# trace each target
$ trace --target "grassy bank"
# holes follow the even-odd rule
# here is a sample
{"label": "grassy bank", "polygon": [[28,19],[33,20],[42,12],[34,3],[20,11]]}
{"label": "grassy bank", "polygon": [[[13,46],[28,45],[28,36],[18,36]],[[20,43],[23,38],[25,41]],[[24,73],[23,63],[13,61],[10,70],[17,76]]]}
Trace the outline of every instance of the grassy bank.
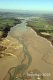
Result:
{"label": "grassy bank", "polygon": [[37,33],[39,35],[49,40],[49,42],[50,40],[53,46],[53,24],[51,23],[51,19],[39,18],[35,18],[31,20],[32,21],[27,22],[27,26],[29,27],[33,27],[31,28],[34,29]]}
{"label": "grassy bank", "polygon": [[20,19],[16,19],[11,17],[12,18],[6,18],[0,17],[0,39],[7,36],[8,32],[9,31],[11,30],[9,29],[17,24],[20,24],[21,22],[21,20]]}
{"label": "grassy bank", "polygon": [[[6,38],[8,34],[8,32],[9,32],[11,27],[15,26],[16,24],[20,24],[21,22],[21,20],[20,19],[12,18],[13,17],[9,18],[0,17],[0,54],[0,58],[4,57],[4,55],[5,55],[3,51],[6,51],[4,50],[8,48],[3,45],[1,45],[2,41],[3,43],[4,38]],[[6,43],[7,45],[7,42]]]}

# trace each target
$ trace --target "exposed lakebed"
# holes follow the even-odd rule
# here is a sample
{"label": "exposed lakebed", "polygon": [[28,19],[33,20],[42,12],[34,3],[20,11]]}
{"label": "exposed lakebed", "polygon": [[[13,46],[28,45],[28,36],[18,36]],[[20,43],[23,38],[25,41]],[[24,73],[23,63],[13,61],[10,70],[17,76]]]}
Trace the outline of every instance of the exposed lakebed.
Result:
{"label": "exposed lakebed", "polygon": [[[24,57],[21,59],[20,57],[19,61],[17,61],[21,63],[18,64],[16,60],[14,61],[17,63],[15,67],[16,68],[13,68],[14,66],[9,69],[10,71],[9,70],[6,78],[8,79],[5,79],[5,80],[9,79],[7,80],[18,80],[20,78],[20,79],[23,80],[21,79],[22,76],[23,79],[23,77],[24,74],[26,72],[31,72],[35,71],[35,73],[40,73],[38,74],[45,73],[49,73],[52,75],[50,76],[45,76],[47,77],[42,76],[44,77],[39,76],[40,78],[39,79],[42,80],[52,80],[53,78],[53,57],[52,59],[53,53],[53,48],[50,44],[50,42],[44,38],[37,35],[35,31],[33,29],[26,26],[27,22],[26,24],[26,19],[24,19],[22,23],[15,26],[16,27],[11,28],[10,32],[9,32],[7,37],[9,37],[9,36],[17,40],[14,41],[19,41],[20,45],[21,43],[23,47],[22,46],[23,50],[24,51],[20,54],[22,55],[22,53]],[[31,80],[35,79],[38,80],[38,75],[37,77],[36,75],[34,78],[30,77],[31,79]],[[21,76],[21,77],[20,77],[20,75],[21,74],[22,74],[23,74],[23,75],[22,75]],[[16,53],[19,54],[19,52]],[[20,62],[20,59],[22,60]],[[15,64],[14,62],[13,64]],[[8,76],[9,78],[7,78]]]}

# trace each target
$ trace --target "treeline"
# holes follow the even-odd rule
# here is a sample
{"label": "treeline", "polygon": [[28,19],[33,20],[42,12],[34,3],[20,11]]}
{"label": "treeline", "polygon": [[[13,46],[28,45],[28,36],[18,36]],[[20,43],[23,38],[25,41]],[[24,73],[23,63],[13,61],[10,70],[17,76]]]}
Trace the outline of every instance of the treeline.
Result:
{"label": "treeline", "polygon": [[51,30],[44,28],[46,29],[42,28],[40,30],[40,28],[35,26],[28,23],[27,24],[28,27],[32,27],[35,31],[40,32],[44,32],[49,33],[53,32],[53,29],[49,29]]}
{"label": "treeline", "polygon": [[1,33],[0,38],[4,38],[3,37],[5,38],[7,36],[8,32],[9,31],[11,30],[9,29],[17,24],[20,24],[21,22],[21,20],[20,19],[10,18],[0,18],[0,32],[2,32],[2,35]]}
{"label": "treeline", "polygon": [[50,33],[48,34],[53,33],[53,29],[48,30],[50,29],[43,29],[45,28],[39,29],[39,27],[37,28],[36,26],[32,25],[28,22],[27,21],[27,26],[30,27],[35,31],[36,31],[37,34],[45,38],[50,41],[53,46],[53,36],[49,35],[45,34],[47,35],[43,34],[42,33],[42,32],[46,33]]}

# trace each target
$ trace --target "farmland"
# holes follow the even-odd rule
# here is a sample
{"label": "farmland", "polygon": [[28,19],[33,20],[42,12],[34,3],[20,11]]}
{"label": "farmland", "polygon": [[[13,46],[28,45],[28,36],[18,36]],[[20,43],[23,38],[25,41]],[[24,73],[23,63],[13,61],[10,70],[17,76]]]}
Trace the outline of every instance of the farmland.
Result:
{"label": "farmland", "polygon": [[46,38],[50,41],[51,41],[52,45],[53,43],[53,23],[52,22],[53,20],[49,18],[42,18],[38,17],[31,20],[32,21],[27,22],[28,24],[27,23],[28,26],[33,28],[37,33],[39,35]]}
{"label": "farmland", "polygon": [[2,37],[6,37],[8,32],[9,31],[11,30],[9,29],[17,24],[20,24],[21,22],[22,21],[13,17],[7,17],[1,16],[0,19],[0,39]]}

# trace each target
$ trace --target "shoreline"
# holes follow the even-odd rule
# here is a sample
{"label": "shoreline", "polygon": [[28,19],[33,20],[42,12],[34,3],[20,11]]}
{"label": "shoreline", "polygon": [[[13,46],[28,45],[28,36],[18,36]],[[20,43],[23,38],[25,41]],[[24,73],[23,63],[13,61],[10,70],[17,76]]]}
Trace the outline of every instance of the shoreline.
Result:
{"label": "shoreline", "polygon": [[53,45],[53,37],[49,35],[40,34],[42,33],[40,32],[39,32],[33,27],[29,25],[27,25],[27,26],[32,28],[37,34],[38,35],[41,37],[42,37],[48,40],[51,44],[52,47]]}
{"label": "shoreline", "polygon": [[2,39],[7,37],[8,33],[11,29],[13,27],[17,25],[18,24],[22,23],[21,19],[14,19],[15,21],[13,26],[11,26],[7,24],[5,28],[1,31],[2,33],[2,35],[0,37],[0,41],[2,41]]}
{"label": "shoreline", "polygon": [[[16,45],[15,44],[14,42],[16,42],[18,40],[18,43],[20,42],[21,43],[21,41],[19,41],[21,39],[22,40],[23,37],[23,40],[22,43],[24,43],[24,51],[27,52],[27,55],[29,50],[29,53],[32,58],[32,62],[29,67],[29,66],[27,71],[30,71],[31,69],[33,71],[35,70],[36,73],[38,71],[39,74],[39,70],[42,73],[42,72],[46,72],[47,71],[47,72],[50,72],[50,69],[51,69],[51,74],[53,70],[53,66],[51,66],[51,64],[45,63],[45,61],[42,60],[42,57],[45,56],[46,53],[47,58],[46,57],[43,58],[46,59],[46,61],[48,61],[49,62],[50,61],[50,63],[52,63],[53,62],[53,58],[51,62],[50,59],[52,57],[52,53],[53,53],[53,48],[51,48],[50,44],[48,43],[49,41],[46,38],[41,37],[41,36],[37,35],[37,33],[30,26],[26,32],[23,32],[23,35],[21,31],[19,35],[18,32],[20,31],[18,30],[17,26],[12,29],[11,32],[13,33],[7,36],[7,42],[9,42],[9,37],[12,37],[12,38],[10,38],[10,42],[11,42],[10,44],[8,44],[8,46],[7,46],[7,44],[4,45],[8,47],[8,50],[4,51],[9,53],[8,51],[10,50],[12,50],[12,51],[10,51],[10,53],[14,53],[15,54],[16,51],[16,55],[19,55],[17,53],[19,53],[20,52],[20,55],[21,55],[20,57],[21,57],[19,60],[20,61],[21,58],[21,62],[19,62],[19,64],[23,61],[24,64],[27,63],[28,60],[27,56],[26,58],[23,58],[24,57],[23,51],[22,51],[23,50],[23,47],[20,45],[21,48],[18,50],[18,47],[16,46],[18,44],[16,43]],[[12,61],[10,60],[10,62],[7,62],[9,66],[9,63],[13,62],[13,66],[15,65],[16,67],[17,65],[15,65],[15,62],[16,62],[16,64],[17,64],[16,60],[14,60],[15,62],[13,62],[13,60]],[[25,44],[28,51],[26,51],[25,46]],[[18,40],[18,37],[20,37],[20,39]],[[47,60],[47,58],[49,57],[49,60]],[[16,41],[12,39],[16,39]],[[1,66],[4,64],[3,62]],[[11,45],[12,42],[14,43]],[[49,56],[47,55],[48,52]],[[2,71],[0,71],[1,72],[4,70],[2,69]],[[0,75],[3,75],[4,73]],[[50,79],[47,79],[47,80],[50,80]],[[21,67],[22,68],[22,66],[20,65]],[[11,45],[10,47],[9,45]],[[6,63],[5,65],[7,65]],[[8,68],[8,66],[6,66]],[[23,66],[24,68],[25,66]],[[21,33],[21,36],[20,36]],[[6,70],[4,71],[5,72]],[[22,26],[22,24],[21,25]],[[15,34],[15,33],[17,33]],[[5,42],[5,43],[7,43]],[[15,59],[13,58],[13,59]],[[0,76],[0,77],[2,77]],[[7,76],[7,77],[9,77]],[[20,26],[19,26],[20,27]],[[12,31],[13,31],[13,32]],[[17,35],[16,35],[17,34]],[[6,38],[5,38],[6,39]],[[6,41],[6,40],[5,40]],[[18,46],[19,46],[19,45]],[[9,46],[9,47],[8,46]],[[16,46],[16,47],[15,46]],[[17,51],[16,50],[17,50]],[[13,52],[12,51],[13,51]],[[21,51],[21,52],[20,51]],[[22,54],[22,55],[21,54]],[[51,55],[51,56],[50,55]],[[11,56],[10,56],[11,57]],[[1,58],[2,59],[2,58]],[[9,60],[8,60],[9,61]],[[24,60],[24,61],[23,60]],[[46,65],[45,65],[46,64]],[[22,70],[22,69],[21,69]],[[52,74],[53,75],[53,74]]]}

